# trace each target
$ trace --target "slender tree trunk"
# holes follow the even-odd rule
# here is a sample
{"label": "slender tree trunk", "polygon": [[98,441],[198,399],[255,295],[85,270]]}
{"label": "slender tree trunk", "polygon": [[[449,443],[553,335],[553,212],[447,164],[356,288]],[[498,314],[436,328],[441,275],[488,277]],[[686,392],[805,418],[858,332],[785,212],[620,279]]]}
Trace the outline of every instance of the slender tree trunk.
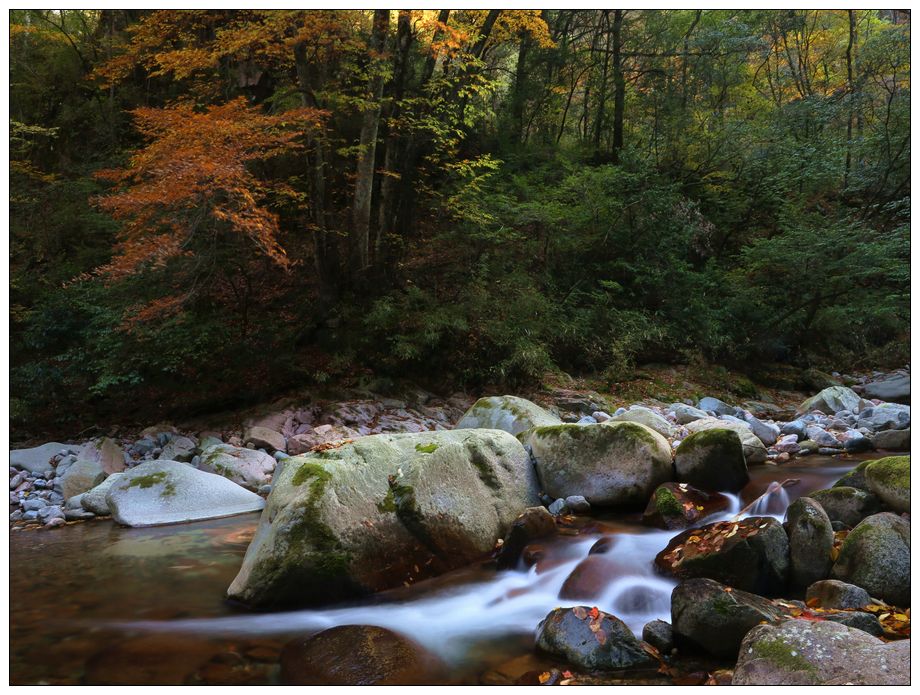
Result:
{"label": "slender tree trunk", "polygon": [[613,33],[613,71],[614,87],[613,144],[612,157],[614,164],[619,163],[620,153],[624,144],[623,128],[625,99],[625,80],[621,55],[622,39],[622,27],[624,10],[614,10]]}
{"label": "slender tree trunk", "polygon": [[524,84],[527,78],[526,63],[531,41],[527,34],[522,34],[519,47],[511,102],[512,120],[514,131],[514,140],[515,144],[521,143],[524,130]]}
{"label": "slender tree trunk", "polygon": [[389,10],[375,10],[371,37],[369,46],[370,58],[369,65],[372,72],[369,82],[368,101],[362,117],[362,124],[359,141],[360,151],[356,172],[356,181],[352,212],[351,274],[362,275],[370,265],[369,239],[377,137],[380,120],[381,102],[384,80],[380,70],[380,59],[384,49],[389,22]]}
{"label": "slender tree trunk", "polygon": [[847,70],[847,94],[849,110],[847,125],[847,139],[844,178],[844,189],[848,188],[848,182],[851,169],[852,141],[852,136],[854,117],[853,101],[855,97],[854,91],[853,70],[853,53],[856,31],[855,14],[854,10],[848,10],[849,28],[849,38],[846,52]]}
{"label": "slender tree trunk", "polygon": [[600,156],[600,142],[607,97],[607,87],[610,56],[610,46],[611,36],[609,30],[609,10],[603,10],[602,23],[605,28],[605,39],[606,41],[600,87],[598,91],[599,95],[598,109],[593,136],[593,142],[595,157]]}

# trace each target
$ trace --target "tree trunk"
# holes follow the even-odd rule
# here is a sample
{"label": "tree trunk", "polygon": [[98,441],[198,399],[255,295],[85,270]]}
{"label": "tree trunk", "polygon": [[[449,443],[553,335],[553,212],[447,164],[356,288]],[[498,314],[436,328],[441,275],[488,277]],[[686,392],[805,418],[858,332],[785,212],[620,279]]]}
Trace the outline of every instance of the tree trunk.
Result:
{"label": "tree trunk", "polygon": [[613,72],[614,86],[613,143],[612,158],[614,164],[618,164],[624,143],[623,124],[624,119],[625,83],[621,52],[622,42],[622,27],[624,10],[614,10],[613,33]]}
{"label": "tree trunk", "polygon": [[843,188],[847,189],[851,166],[852,144],[852,137],[854,114],[853,101],[855,97],[854,91],[853,70],[853,51],[856,31],[855,14],[854,10],[848,9],[849,28],[849,37],[846,51],[847,73],[847,93],[849,104],[849,109],[847,125],[847,140]]}
{"label": "tree trunk", "polygon": [[369,68],[372,74],[369,81],[368,102],[364,110],[359,142],[360,150],[356,172],[356,179],[352,213],[351,275],[362,275],[370,265],[369,245],[371,212],[377,137],[380,119],[382,94],[384,82],[379,63],[384,48],[389,22],[389,10],[375,10],[371,37],[369,45]]}

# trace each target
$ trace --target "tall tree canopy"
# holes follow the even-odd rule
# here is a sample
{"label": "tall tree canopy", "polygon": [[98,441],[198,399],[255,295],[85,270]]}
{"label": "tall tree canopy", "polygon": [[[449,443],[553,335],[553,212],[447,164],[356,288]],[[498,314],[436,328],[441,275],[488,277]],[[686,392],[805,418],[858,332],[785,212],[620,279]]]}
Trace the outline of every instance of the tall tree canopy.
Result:
{"label": "tall tree canopy", "polygon": [[557,369],[619,378],[638,362],[708,360],[752,366],[777,360],[837,367],[903,357],[909,313],[910,15],[902,10],[16,10],[10,13],[11,271],[14,417],[36,420],[96,395],[91,408],[125,411],[123,402],[190,410],[255,399],[295,383],[409,376],[454,385],[532,380]]}

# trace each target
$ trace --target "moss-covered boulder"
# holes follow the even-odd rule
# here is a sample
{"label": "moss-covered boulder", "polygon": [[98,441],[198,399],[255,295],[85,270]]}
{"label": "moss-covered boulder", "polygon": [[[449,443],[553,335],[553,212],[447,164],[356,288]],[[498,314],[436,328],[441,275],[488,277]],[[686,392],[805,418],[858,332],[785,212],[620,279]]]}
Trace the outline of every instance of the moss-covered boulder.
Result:
{"label": "moss-covered boulder", "polygon": [[869,517],[856,526],[845,538],[831,572],[831,577],[863,588],[872,596],[901,607],[910,606],[910,525],[908,521],[891,513],[881,513]]}
{"label": "moss-covered boulder", "polygon": [[910,640],[886,643],[860,630],[830,621],[789,620],[776,625],[757,625],[746,635],[738,652],[738,662],[733,674],[732,685],[908,685],[910,681]]}
{"label": "moss-covered boulder", "polygon": [[677,534],[655,558],[655,566],[660,572],[682,579],[699,577],[713,579],[735,588],[766,596],[781,595],[786,587],[789,571],[789,542],[785,531],[780,523],[772,517],[750,517],[737,522],[727,521],[717,522]]}
{"label": "moss-covered boulder", "polygon": [[657,487],[650,499],[642,518],[645,525],[666,529],[683,529],[697,524],[705,518],[728,508],[730,501],[726,496],[716,493],[710,493],[683,483],[667,482]]}
{"label": "moss-covered boulder", "polygon": [[654,667],[657,663],[623,622],[615,616],[585,606],[577,606],[573,608],[556,608],[538,625],[537,646],[540,650],[562,659],[573,666],[592,671],[608,671]]}
{"label": "moss-covered boulder", "polygon": [[690,432],[694,433],[716,429],[729,430],[734,432],[740,437],[746,463],[751,466],[767,461],[767,450],[763,443],[746,424],[740,421],[731,421],[708,417],[688,423],[686,427]]}
{"label": "moss-covered boulder", "polygon": [[277,461],[271,456],[261,451],[224,444],[217,444],[209,447],[202,452],[198,466],[201,470],[223,476],[237,484],[254,491],[258,490],[261,486],[270,483]]}
{"label": "moss-covered boulder", "polygon": [[706,489],[735,492],[744,487],[749,479],[748,472],[741,441],[736,432],[726,429],[709,429],[691,434],[678,446],[675,457],[676,480]]}
{"label": "moss-covered boulder", "polygon": [[864,461],[858,465],[838,480],[832,487],[852,487],[867,492],[871,492],[865,477],[865,469],[872,461]]}
{"label": "moss-covered boulder", "polygon": [[839,412],[854,412],[858,409],[860,402],[860,396],[851,389],[844,386],[833,386],[824,389],[816,395],[806,400],[798,407],[797,412],[803,414],[817,410],[828,415],[833,415]]}
{"label": "moss-covered boulder", "polygon": [[845,486],[840,486],[814,492],[808,496],[819,503],[832,522],[839,522],[849,527],[854,527],[864,519],[881,511],[879,499],[873,494],[859,489]]}
{"label": "moss-covered boulder", "polygon": [[478,428],[503,430],[515,436],[523,435],[534,428],[561,424],[562,420],[551,412],[528,400],[515,396],[505,395],[481,398],[473,404],[456,425],[455,429],[473,429]]}
{"label": "moss-covered boulder", "polygon": [[288,459],[276,477],[261,521],[238,574],[228,590],[230,598],[258,607],[305,605],[336,601],[393,587],[469,563],[489,552],[525,508],[539,504],[536,477],[524,446],[509,433],[498,430],[464,429],[460,430],[366,436],[327,450]]}
{"label": "moss-covered boulder", "polygon": [[768,599],[745,591],[734,589],[711,579],[695,578],[682,582],[673,590],[671,598],[671,622],[676,643],[679,649],[698,649],[718,657],[737,657],[739,646],[747,632],[762,622],[772,623],[782,619],[783,611]]}
{"label": "moss-covered boulder", "polygon": [[910,513],[910,456],[893,456],[870,462],[865,469],[865,476],[868,487],[882,502],[895,512],[902,513]]}
{"label": "moss-covered boulder", "polygon": [[106,503],[115,521],[126,526],[141,527],[171,524],[229,516],[260,510],[265,506],[262,498],[221,476],[198,470],[186,463],[171,461],[156,460],[139,465],[127,471],[107,490]]}
{"label": "moss-covered boulder", "polygon": [[609,421],[595,425],[564,424],[535,428],[530,436],[531,451],[545,492],[555,498],[565,498],[572,495],[582,495],[594,506],[636,507],[645,505],[653,490],[660,484],[672,479],[671,449],[666,439],[649,428],[638,423]]}
{"label": "moss-covered boulder", "polygon": [[786,511],[784,527],[789,538],[790,552],[790,585],[797,590],[804,590],[813,583],[826,578],[829,574],[832,563],[831,556],[834,540],[834,533],[830,519],[818,503],[806,497],[802,497],[793,502]]}

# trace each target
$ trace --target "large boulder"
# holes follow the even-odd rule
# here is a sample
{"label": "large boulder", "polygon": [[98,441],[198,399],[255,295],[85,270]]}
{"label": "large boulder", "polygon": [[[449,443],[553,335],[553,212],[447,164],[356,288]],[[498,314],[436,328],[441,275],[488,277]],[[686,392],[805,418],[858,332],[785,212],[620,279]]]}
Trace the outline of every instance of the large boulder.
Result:
{"label": "large boulder", "polygon": [[587,607],[578,606],[573,608],[556,608],[538,626],[537,647],[543,651],[560,658],[577,667],[591,671],[612,671],[655,666],[657,662],[642,646],[640,642],[623,622],[615,616]]}
{"label": "large boulder", "polygon": [[107,498],[107,494],[109,489],[124,476],[124,473],[114,473],[92,489],[78,496],[80,505],[85,510],[97,515],[104,516],[110,514]]}
{"label": "large boulder", "polygon": [[738,654],[738,662],[733,674],[732,685],[908,685],[910,681],[910,641],[886,643],[862,631],[829,621],[790,620],[774,626],[769,624],[756,626],[745,636]]}
{"label": "large boulder", "polygon": [[339,685],[408,685],[430,683],[444,667],[437,659],[413,641],[386,628],[364,625],[346,625],[331,628],[305,638],[296,638],[286,645],[281,654],[281,680],[288,685],[316,685],[320,686]]}
{"label": "large boulder", "polygon": [[225,477],[237,484],[254,491],[269,483],[276,465],[276,460],[271,456],[261,451],[233,446],[228,444],[220,444],[209,447],[202,452],[198,466],[201,470],[220,475]]}
{"label": "large boulder", "polygon": [[806,497],[802,497],[793,502],[787,509],[784,524],[789,539],[790,553],[790,584],[795,589],[803,590],[815,582],[826,578],[829,574],[832,563],[831,556],[834,540],[834,533],[830,519],[818,503]]}
{"label": "large boulder", "polygon": [[851,389],[844,386],[832,386],[826,388],[816,395],[806,400],[798,407],[797,412],[806,413],[817,410],[829,415],[833,415],[840,412],[854,412],[859,409],[860,396]]}
{"label": "large boulder", "polygon": [[62,494],[65,500],[90,490],[99,484],[105,479],[106,475],[101,466],[97,461],[79,459],[67,468],[61,479]]}
{"label": "large boulder", "polygon": [[676,480],[704,489],[735,492],[744,487],[749,480],[748,472],[741,441],[736,432],[726,429],[709,429],[691,434],[678,446],[675,457]]}
{"label": "large boulder", "polygon": [[865,428],[876,432],[880,431],[905,429],[910,426],[910,406],[891,403],[882,403],[882,404],[864,409],[859,414],[856,426],[860,428]]}
{"label": "large boulder", "polygon": [[451,431],[372,435],[329,449],[286,460],[276,477],[258,528],[239,573],[228,590],[229,597],[257,607],[312,604],[335,601],[385,589],[467,564],[492,550],[522,511],[539,503],[536,476],[525,448],[514,436],[500,430],[464,429]]}
{"label": "large boulder", "polygon": [[865,519],[848,534],[842,545],[831,572],[831,577],[863,588],[872,596],[901,607],[910,606],[910,525],[908,521],[891,513],[880,513]]}
{"label": "large boulder", "polygon": [[682,529],[697,524],[703,519],[728,508],[730,503],[730,499],[721,494],[707,492],[682,483],[667,482],[657,487],[650,499],[642,518],[643,524],[665,529]]}
{"label": "large boulder", "polygon": [[115,521],[123,525],[135,527],[155,526],[222,517],[260,510],[264,507],[263,499],[221,476],[198,470],[183,462],[157,460],[141,464],[127,471],[109,489],[106,495],[106,502]]}
{"label": "large boulder", "polygon": [[885,430],[874,433],[871,437],[871,441],[874,448],[878,450],[895,451],[910,451],[910,435],[911,431],[908,427],[907,429],[889,430]]}
{"label": "large boulder", "polygon": [[456,425],[455,429],[464,429],[479,428],[503,430],[517,436],[537,427],[549,426],[561,424],[562,420],[551,412],[528,400],[513,395],[483,397],[475,402]]}
{"label": "large boulder", "polygon": [[555,498],[563,498],[573,495],[582,495],[593,505],[626,507],[644,505],[655,488],[672,477],[671,450],[667,440],[649,428],[638,423],[609,421],[601,424],[591,425],[564,424],[537,428],[530,435],[530,446],[544,492]]}
{"label": "large boulder", "polygon": [[691,529],[675,536],[655,558],[655,564],[659,571],[681,579],[700,577],[713,579],[735,588],[767,596],[781,595],[785,588],[789,571],[789,542],[782,525],[773,517],[750,517],[737,522],[727,521],[712,523],[696,529]]}
{"label": "large boulder", "polygon": [[716,581],[704,578],[694,578],[682,582],[673,590],[671,598],[671,623],[678,648],[688,647],[700,649],[718,657],[737,657],[739,646],[747,632],[762,622],[775,622],[781,620],[783,613],[773,602],[760,596],[726,586]]}
{"label": "large boulder", "polygon": [[714,397],[704,397],[698,402],[698,408],[704,411],[713,412],[717,415],[735,415],[737,410],[736,408]]}
{"label": "large boulder", "polygon": [[865,398],[876,399],[884,401],[905,404],[910,404],[910,374],[903,372],[895,372],[879,380],[865,384],[862,388],[862,393]]}
{"label": "large boulder", "polygon": [[675,428],[662,416],[648,408],[641,406],[635,405],[627,410],[610,418],[611,421],[628,422],[636,422],[645,425],[663,436],[669,438],[674,436]]}
{"label": "large boulder", "polygon": [[849,527],[854,527],[864,519],[880,511],[879,499],[875,495],[853,487],[839,486],[824,490],[817,491],[808,495],[820,505],[832,522],[839,522]]}
{"label": "large boulder", "polygon": [[15,449],[10,451],[10,466],[33,473],[40,473],[54,469],[50,461],[54,456],[62,451],[72,449],[71,445],[55,442],[49,442],[36,447],[23,449]]}
{"label": "large boulder", "polygon": [[900,513],[910,513],[910,456],[892,456],[871,462],[865,469],[865,476],[868,487],[880,500],[894,511]]}
{"label": "large boulder", "polygon": [[858,489],[867,492],[871,492],[865,477],[865,469],[872,461],[863,461],[839,479],[832,487],[849,487]]}
{"label": "large boulder", "polygon": [[733,422],[716,418],[708,417],[687,424],[685,428],[692,433],[715,429],[727,429],[733,431],[740,437],[747,465],[753,465],[765,462],[767,458],[767,450],[763,443],[746,424],[739,421]]}

